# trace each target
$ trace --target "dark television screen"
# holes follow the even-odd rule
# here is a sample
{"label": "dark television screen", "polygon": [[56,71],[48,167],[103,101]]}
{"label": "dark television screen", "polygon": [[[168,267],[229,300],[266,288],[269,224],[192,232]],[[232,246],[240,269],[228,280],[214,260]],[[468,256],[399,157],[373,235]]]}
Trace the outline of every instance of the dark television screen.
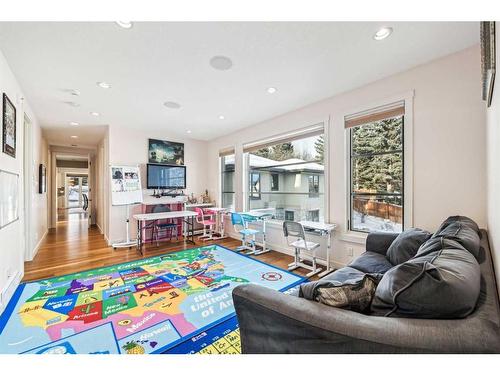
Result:
{"label": "dark television screen", "polygon": [[147,185],[148,189],[186,189],[186,166],[173,166],[153,164],[147,164]]}

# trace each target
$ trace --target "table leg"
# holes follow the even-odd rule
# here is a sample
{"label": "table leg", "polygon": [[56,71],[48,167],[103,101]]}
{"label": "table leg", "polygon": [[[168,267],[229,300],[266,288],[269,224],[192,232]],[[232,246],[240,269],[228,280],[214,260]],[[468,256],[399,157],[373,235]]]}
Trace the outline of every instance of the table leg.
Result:
{"label": "table leg", "polygon": [[220,215],[220,236],[221,238],[225,238],[224,231],[225,233],[224,223],[225,217],[224,217],[225,215],[223,211],[221,211],[219,217]]}
{"label": "table leg", "polygon": [[141,220],[137,220],[137,248],[140,252],[142,256],[143,253],[142,248],[142,224],[141,226],[142,221]]}
{"label": "table leg", "polygon": [[269,252],[271,250],[267,249],[266,240],[266,219],[262,219],[262,250],[258,251],[256,251],[254,255],[258,255]]}
{"label": "table leg", "polygon": [[190,242],[195,245],[194,238],[194,217],[188,217],[183,220],[183,221],[185,229],[184,230],[184,241],[186,242]]}
{"label": "table leg", "polygon": [[194,216],[192,216],[191,218],[190,233],[191,237],[191,241],[194,245],[195,244],[194,237]]}
{"label": "table leg", "polygon": [[326,261],[327,263],[325,271],[322,272],[318,274],[318,277],[323,277],[333,271],[333,270],[330,265],[330,261],[331,245],[331,231],[328,231],[327,238],[327,248]]}

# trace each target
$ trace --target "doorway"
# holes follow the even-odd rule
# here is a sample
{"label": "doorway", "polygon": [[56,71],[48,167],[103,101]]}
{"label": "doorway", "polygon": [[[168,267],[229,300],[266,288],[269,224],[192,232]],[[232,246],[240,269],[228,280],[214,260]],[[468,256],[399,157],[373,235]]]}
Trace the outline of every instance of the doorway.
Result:
{"label": "doorway", "polygon": [[65,200],[64,209],[61,209],[58,213],[59,221],[82,220],[88,219],[89,201],[89,192],[88,175],[84,174],[80,175],[66,174],[65,179]]}
{"label": "doorway", "polygon": [[63,155],[56,155],[56,187],[57,201],[56,199],[57,224],[65,222],[72,224],[77,224],[83,228],[89,225],[90,209],[89,199],[90,187],[89,168],[87,156]]}

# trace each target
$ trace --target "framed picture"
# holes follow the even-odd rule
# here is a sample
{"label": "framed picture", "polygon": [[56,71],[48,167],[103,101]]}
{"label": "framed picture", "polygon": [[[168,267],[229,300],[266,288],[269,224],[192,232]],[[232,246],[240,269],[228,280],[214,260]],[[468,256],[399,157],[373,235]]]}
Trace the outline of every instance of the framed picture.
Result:
{"label": "framed picture", "polygon": [[16,109],[5,93],[3,95],[3,114],[2,151],[7,154],[15,158],[16,156]]}
{"label": "framed picture", "polygon": [[46,192],[46,168],[44,164],[40,164],[39,167],[39,193],[42,194]]}
{"label": "framed picture", "polygon": [[151,139],[149,139],[148,157],[149,163],[163,164],[184,165],[184,144],[175,142],[166,141]]}
{"label": "framed picture", "polygon": [[496,66],[495,32],[495,22],[489,21],[482,21],[480,27],[481,60],[482,88],[482,99],[486,101],[488,108],[491,104],[491,100],[493,95]]}

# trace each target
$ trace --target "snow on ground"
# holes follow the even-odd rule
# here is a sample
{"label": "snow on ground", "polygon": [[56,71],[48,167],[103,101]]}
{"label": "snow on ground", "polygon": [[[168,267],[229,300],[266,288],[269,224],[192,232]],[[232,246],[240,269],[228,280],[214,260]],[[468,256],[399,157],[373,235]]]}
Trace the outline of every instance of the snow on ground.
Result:
{"label": "snow on ground", "polygon": [[[369,231],[374,231],[395,232],[397,233],[402,231],[402,225],[398,223],[393,222],[389,220],[374,216],[366,215],[362,215],[358,212],[354,212],[352,217],[353,222],[351,227],[358,230]],[[362,220],[362,216],[364,216],[364,220]]]}

